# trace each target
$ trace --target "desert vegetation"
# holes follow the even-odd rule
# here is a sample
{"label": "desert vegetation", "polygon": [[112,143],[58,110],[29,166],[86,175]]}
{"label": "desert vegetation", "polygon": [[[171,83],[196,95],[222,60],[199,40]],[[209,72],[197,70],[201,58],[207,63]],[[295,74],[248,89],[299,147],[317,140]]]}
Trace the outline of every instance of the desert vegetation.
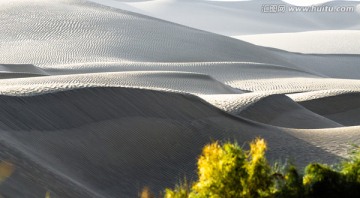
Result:
{"label": "desert vegetation", "polygon": [[[280,166],[278,162],[272,165],[268,162],[265,155],[267,147],[265,140],[259,138],[250,143],[250,150],[243,150],[237,143],[224,143],[214,142],[204,147],[197,163],[198,167],[197,172],[198,176],[198,180],[190,184],[187,180],[170,189],[166,189],[161,196],[168,198],[238,198],[242,197],[247,198],[265,197],[276,198],[296,198],[319,197],[360,197],[360,152],[356,150],[352,154],[350,158],[340,163],[331,166],[326,164],[314,163],[307,165],[304,171],[300,171],[294,166],[290,162]],[[141,195],[142,198],[147,198],[154,197],[147,187]]]}

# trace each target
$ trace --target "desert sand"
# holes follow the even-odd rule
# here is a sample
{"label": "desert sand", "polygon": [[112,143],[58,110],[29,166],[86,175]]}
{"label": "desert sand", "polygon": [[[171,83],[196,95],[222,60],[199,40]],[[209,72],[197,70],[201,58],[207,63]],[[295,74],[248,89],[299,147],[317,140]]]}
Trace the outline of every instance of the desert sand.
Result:
{"label": "desert sand", "polygon": [[[79,0],[13,0],[0,2],[0,160],[10,161],[15,167],[15,171],[0,187],[0,194],[6,197],[43,197],[48,190],[53,197],[135,197],[144,186],[148,186],[155,192],[171,187],[184,177],[195,179],[196,160],[204,145],[215,140],[223,141],[233,140],[245,145],[256,137],[264,137],[269,145],[268,158],[272,161],[292,159],[300,168],[312,161],[333,163],[345,158],[352,144],[360,144],[360,48],[359,43],[360,17],[359,13],[290,13],[267,15],[261,12],[262,1],[209,1],[155,0],[151,1]],[[339,1],[326,4],[359,6],[359,2]],[[270,1],[274,3],[285,3],[280,1]]]}

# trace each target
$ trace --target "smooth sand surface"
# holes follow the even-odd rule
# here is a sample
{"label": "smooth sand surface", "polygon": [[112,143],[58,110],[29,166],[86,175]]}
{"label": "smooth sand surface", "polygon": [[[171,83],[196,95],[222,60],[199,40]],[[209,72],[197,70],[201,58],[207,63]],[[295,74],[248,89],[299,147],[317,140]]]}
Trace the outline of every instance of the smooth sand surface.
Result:
{"label": "smooth sand surface", "polygon": [[347,126],[355,126],[360,124],[359,120],[360,104],[359,102],[360,96],[358,93],[348,93],[346,94],[341,94],[324,98],[311,100],[300,102],[300,104],[310,110],[326,117],[337,122]]}
{"label": "smooth sand surface", "polygon": [[44,76],[48,75],[46,72],[39,68],[33,65],[27,64],[0,64],[0,79],[11,78],[22,78],[27,77]]}
{"label": "smooth sand surface", "polygon": [[[256,137],[264,137],[269,145],[268,156],[271,162],[290,158],[301,167],[312,161],[332,163],[347,157],[347,152],[351,145],[360,143],[359,101],[360,81],[357,32],[353,30],[359,22],[353,13],[348,15],[340,14],[338,19],[349,19],[342,23],[334,22],[329,15],[303,14],[272,15],[269,19],[256,10],[261,2],[172,1],[166,0],[144,1],[102,1],[103,6],[95,2],[64,0],[49,1],[41,0],[16,0],[11,2],[0,1],[0,77],[0,159],[12,162],[15,166],[15,173],[0,185],[0,194],[6,197],[44,197],[46,191],[52,191],[51,197],[135,197],[144,186],[149,186],[156,194],[166,187],[171,187],[185,177],[195,180],[196,159],[204,145],[215,140],[236,140],[243,146]],[[244,31],[234,35],[287,32],[301,37],[305,41],[310,41],[317,35],[311,32],[322,31],[330,37],[343,38],[337,31],[345,31],[348,48],[333,44],[325,45],[326,39],[318,46],[307,44],[302,46],[293,41],[290,46],[311,51],[286,52],[273,46],[263,47],[233,38],[202,30],[211,30],[216,33]],[[174,5],[186,11],[192,23],[207,25],[209,29],[192,26],[188,27],[152,17],[152,13],[173,12],[173,16],[184,20],[183,11],[175,11]],[[229,23],[210,19],[219,16],[229,19]],[[126,10],[119,9],[113,2],[126,6]],[[311,49],[321,49],[323,53],[312,53]],[[337,29],[334,34],[324,29]],[[218,32],[210,28],[216,28],[225,32]],[[208,16],[206,20],[195,17]],[[300,33],[296,31],[311,31],[310,33]],[[287,35],[276,38],[288,39]],[[143,8],[148,8],[148,17]],[[239,16],[244,18],[237,22]]]}
{"label": "smooth sand surface", "polygon": [[[360,30],[321,30],[319,31],[314,31],[291,33],[262,34],[252,35],[237,36],[238,39],[262,46],[267,47],[275,48],[292,52],[304,53],[321,54],[360,54],[360,48],[358,47],[360,44]],[[360,14],[359,17],[360,20]]]}
{"label": "smooth sand surface", "polygon": [[[290,128],[329,128],[339,127],[344,126],[331,120],[321,116],[307,109],[293,101],[289,98],[283,95],[274,95],[263,98],[239,113],[239,116],[263,123],[278,126]],[[296,120],[296,122],[293,121]]]}
{"label": "smooth sand surface", "polygon": [[[296,5],[303,3],[304,1],[295,2],[295,6],[281,0],[253,1],[241,1],[187,0],[145,0],[141,1],[107,0],[89,0],[107,6],[130,11],[177,23],[191,27],[232,37],[262,46],[275,48],[293,52],[324,54],[359,54],[359,43],[360,17],[360,1],[332,1],[319,3],[312,1],[313,5],[319,7],[346,7],[352,10],[345,12],[295,12],[290,9],[297,9]],[[286,6],[285,12],[275,13],[263,12],[264,8],[268,5],[281,5]]]}
{"label": "smooth sand surface", "polygon": [[347,12],[337,13],[335,18],[334,13],[314,12],[287,12],[275,14],[273,13],[266,13],[262,11],[264,5],[284,5],[289,7],[289,4],[280,0],[254,1],[224,1],[202,0],[171,0],[133,1],[111,0],[90,0],[90,1],[109,6],[138,13],[173,22],[195,28],[229,36],[275,33],[280,33],[299,32],[303,31],[349,29],[348,30],[359,29],[360,21],[359,22],[360,14],[356,7],[360,2],[356,1],[336,1],[316,5],[351,6],[355,6],[354,12]]}

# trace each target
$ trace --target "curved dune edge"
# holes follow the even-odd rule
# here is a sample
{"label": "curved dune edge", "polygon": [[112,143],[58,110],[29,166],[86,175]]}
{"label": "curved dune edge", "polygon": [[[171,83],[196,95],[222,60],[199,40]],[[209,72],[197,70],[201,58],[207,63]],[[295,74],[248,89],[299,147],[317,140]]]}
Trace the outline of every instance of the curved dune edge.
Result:
{"label": "curved dune edge", "polygon": [[49,74],[40,68],[30,64],[0,64],[0,79],[22,78],[27,77],[45,76],[49,75]]}
{"label": "curved dune edge", "polygon": [[[276,71],[280,77],[282,73],[289,75],[307,76],[318,77],[329,77],[318,73],[292,66],[287,66],[268,63],[253,62],[223,61],[210,62],[206,61],[194,62],[150,62],[128,61],[120,61],[118,62],[89,62],[65,64],[54,65],[43,67],[44,70],[52,75],[59,75],[92,73],[111,72],[138,71],[177,71],[205,73],[209,72],[216,75],[216,71],[220,66],[226,75],[231,72],[226,70],[236,70],[249,73],[249,69],[269,71]],[[240,73],[243,78],[247,76]]]}
{"label": "curved dune edge", "polygon": [[305,92],[289,94],[287,96],[291,98],[293,100],[297,102],[301,102],[306,101],[319,99],[334,96],[346,94],[357,93],[359,92],[355,90],[341,89],[330,89],[328,90],[322,90]]}
{"label": "curved dune edge", "polygon": [[344,93],[337,95],[333,96],[325,97],[318,99],[309,100],[300,102],[300,104],[310,110],[330,119],[342,124],[346,126],[353,126],[360,125],[360,116],[359,118],[360,112],[360,93]]}
{"label": "curved dune edge", "polygon": [[[0,80],[0,92],[2,95],[17,96],[28,96],[89,87],[123,87],[144,89],[157,90],[197,95],[213,105],[230,113],[237,114],[249,105],[254,103],[265,97],[276,94],[299,92],[305,91],[304,93],[288,94],[289,97],[298,102],[334,95],[339,95],[343,93],[360,93],[358,81],[352,80],[321,79],[307,78],[296,78],[251,80],[251,82],[244,80],[240,80],[229,82],[220,82],[207,75],[185,72],[143,71],[138,71],[134,72],[118,72],[98,73],[65,75],[29,78]],[[255,92],[249,93],[239,88],[246,88],[255,89]],[[347,89],[336,89],[338,87]]]}
{"label": "curved dune edge", "polygon": [[[2,22],[5,28],[12,30],[3,32],[0,63],[30,63],[42,66],[83,62],[103,62],[128,60],[132,61],[163,62],[200,62],[227,61],[260,62],[281,65],[292,64],[280,59],[267,50],[242,41],[198,30],[142,15],[122,10],[113,9],[88,2],[75,2],[58,1],[54,2],[40,1],[31,2],[22,0],[18,0],[9,5],[4,5],[2,15],[7,16]],[[40,9],[47,9],[53,12],[35,12]],[[27,27],[22,26],[21,20],[27,20]],[[60,14],[66,17],[62,20],[56,20]],[[14,41],[12,35],[22,35]],[[22,10],[21,15],[12,15],[20,10]],[[37,13],[36,18],[31,17],[33,12]],[[104,33],[105,29],[111,31]],[[54,20],[47,20],[52,17]]]}
{"label": "curved dune edge", "polygon": [[[204,0],[198,1],[173,1],[163,0],[145,1],[125,2],[113,0],[108,0],[104,1],[98,0],[89,0],[89,1],[114,8],[126,10],[150,16],[207,31],[228,36],[232,36],[258,34],[297,32],[320,30],[345,29],[346,30],[358,29],[359,24],[358,17],[358,11],[345,13],[338,13],[336,18],[330,15],[334,13],[304,12],[288,12],[275,14],[273,13],[262,13],[262,7],[265,3],[261,1],[208,1]],[[355,6],[359,5],[359,2],[353,1],[344,2],[338,1],[332,4],[332,6],[350,5]],[[266,4],[279,4],[289,6],[289,4],[280,0],[267,0]],[[330,5],[328,3],[323,5]]]}
{"label": "curved dune edge", "polygon": [[252,120],[270,125],[271,125],[289,128],[302,128],[306,129],[327,128],[342,127],[343,125],[324,117],[317,114],[303,107],[284,95],[272,95],[261,99],[240,112],[236,115]]}
{"label": "curved dune edge", "polygon": [[[31,63],[43,68],[50,67],[54,65],[62,65],[91,62],[119,62],[123,61],[146,62],[256,62],[272,65],[280,65],[318,75],[327,76],[321,69],[330,65],[334,68],[333,60],[327,61],[328,57],[316,58],[297,57],[297,61],[293,61],[293,54],[278,54],[270,50],[238,40],[193,29],[142,15],[121,10],[107,8],[96,4],[72,1],[58,1],[50,3],[43,1],[32,3],[18,0],[10,6],[4,5],[4,15],[11,16],[18,9],[23,10],[22,14],[15,16],[28,21],[28,29],[22,27],[20,23],[13,23],[18,19],[7,17],[3,25],[11,31],[4,32],[4,37],[0,51],[3,55],[0,59],[0,63]],[[360,77],[356,65],[352,64],[348,67],[348,71],[334,77],[343,76]],[[55,11],[47,13],[40,13],[37,19],[30,18],[32,12],[36,12],[37,9],[47,9]],[[45,19],[58,17],[55,13],[64,13],[64,9],[68,20],[56,20],[50,21]],[[337,58],[337,65],[350,65],[348,61]],[[15,42],[10,35],[23,35]],[[103,34],[102,29],[112,29],[108,34]],[[313,67],[319,65],[320,69],[316,70],[309,68],[309,64]],[[88,17],[89,24],[84,23],[83,17]],[[356,57],[353,62],[358,62],[360,58]],[[179,42],[179,38],[186,40],[186,42]],[[121,41],[121,45],[112,45]],[[106,23],[99,19],[107,19]],[[144,33],[144,29],[150,30]],[[54,56],[62,58],[51,58]],[[78,16],[78,12],[83,14]],[[70,22],[74,26],[69,26]]]}
{"label": "curved dune edge", "polygon": [[123,87],[147,89],[168,91],[172,92],[189,93],[197,95],[206,94],[242,94],[244,91],[229,86],[218,81],[207,75],[195,73],[185,72],[150,71],[138,71],[134,72],[117,72],[99,73],[81,74],[39,77],[35,78],[11,79],[0,81],[1,86],[0,91],[1,95],[11,95],[15,96],[36,95],[53,92],[69,90],[78,88],[93,87]]}
{"label": "curved dune edge", "polygon": [[[192,74],[188,72],[164,71],[155,71],[115,72],[80,74],[51,76],[32,78],[14,79],[0,80],[0,90],[2,94],[8,94],[12,95],[34,93],[49,89],[70,89],[76,86],[82,87],[91,86],[105,86],[144,87],[164,89],[171,89],[172,86],[175,89],[182,90],[186,90],[186,83],[183,85],[180,81],[185,76],[192,76],[193,82],[200,82],[199,87],[194,86],[187,91],[190,92],[195,89],[198,90],[193,92],[199,94],[209,92],[214,88],[218,87],[217,91],[212,92],[221,94],[222,90],[228,90],[227,93],[234,93],[245,92],[248,90],[256,92],[266,92],[274,94],[281,93],[289,93],[306,92],[321,91],[342,90],[352,92],[360,92],[360,81],[349,79],[339,79],[311,77],[295,77],[269,78],[271,77],[255,79],[246,79],[236,78],[236,73],[232,73],[231,71],[222,73],[217,69],[207,74]],[[160,76],[158,80],[155,78],[149,83],[139,78],[140,76],[144,76],[149,79],[156,75]],[[175,78],[173,83],[170,77],[171,74]],[[256,70],[249,70],[255,75]],[[204,80],[203,76],[207,76],[208,80]],[[211,83],[218,84],[215,86],[210,86]],[[209,90],[205,90],[206,86]],[[23,92],[18,91],[23,89]],[[217,71],[218,75],[215,74]],[[196,76],[199,78],[194,78]]]}

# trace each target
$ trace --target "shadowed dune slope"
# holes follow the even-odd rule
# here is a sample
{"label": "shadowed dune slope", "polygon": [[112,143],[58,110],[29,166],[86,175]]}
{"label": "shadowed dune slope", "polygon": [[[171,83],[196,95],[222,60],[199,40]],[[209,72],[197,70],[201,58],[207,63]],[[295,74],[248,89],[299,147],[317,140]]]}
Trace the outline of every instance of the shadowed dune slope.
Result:
{"label": "shadowed dune slope", "polygon": [[[35,96],[22,97],[6,96],[1,96],[1,123],[0,128],[7,130],[52,130],[78,127],[90,123],[122,117],[135,117],[139,116],[143,117],[167,119],[177,119],[187,121],[195,120],[199,119],[198,113],[202,112],[209,116],[213,116],[215,108],[210,108],[206,103],[195,100],[190,100],[194,102],[191,109],[182,108],[182,101],[188,98],[197,98],[194,96],[169,94],[147,90],[124,88],[93,88],[89,89],[78,89]],[[106,107],[111,107],[121,111],[112,111]],[[98,103],[92,107],[89,103]],[[185,115],[179,118],[177,114]]]}
{"label": "shadowed dune slope", "polygon": [[33,65],[27,64],[0,64],[0,79],[15,78],[33,77],[36,76],[43,76],[48,75],[46,72],[39,68]]}
{"label": "shadowed dune slope", "polygon": [[360,93],[347,93],[349,94],[344,94],[327,97],[311,100],[298,102],[303,106],[312,111],[318,114],[328,118],[346,126],[351,126],[360,125]]}
{"label": "shadowed dune slope", "polygon": [[[162,92],[124,88],[90,88],[26,97],[0,96],[1,133],[0,158],[9,160],[15,164],[16,173],[0,187],[5,197],[42,197],[47,189],[54,193],[52,197],[134,197],[141,187],[148,185],[157,192],[184,177],[194,178],[196,159],[203,146],[211,140],[234,139],[242,143],[259,136],[266,138],[270,147],[269,156],[271,160],[292,156],[296,156],[301,165],[311,161],[320,159],[326,162],[333,162],[339,157],[313,145],[310,138],[300,139],[278,128],[269,127],[229,115],[211,106],[194,96]],[[22,187],[21,191],[13,187],[14,185]],[[324,133],[322,139],[331,134]]]}
{"label": "shadowed dune slope", "polygon": [[315,128],[326,128],[341,127],[342,125],[335,122],[310,111],[303,107],[284,95],[272,95],[261,99],[240,112],[238,115],[245,118],[263,123],[271,125],[292,128]]}
{"label": "shadowed dune slope", "polygon": [[[273,49],[274,53],[279,55],[285,60],[291,61],[296,63],[295,69],[301,69],[305,71],[311,71],[317,74],[327,76],[332,78],[353,79],[360,79],[360,71],[359,69],[360,55],[356,54],[310,54],[292,53]],[[353,45],[356,47],[357,45]]]}

